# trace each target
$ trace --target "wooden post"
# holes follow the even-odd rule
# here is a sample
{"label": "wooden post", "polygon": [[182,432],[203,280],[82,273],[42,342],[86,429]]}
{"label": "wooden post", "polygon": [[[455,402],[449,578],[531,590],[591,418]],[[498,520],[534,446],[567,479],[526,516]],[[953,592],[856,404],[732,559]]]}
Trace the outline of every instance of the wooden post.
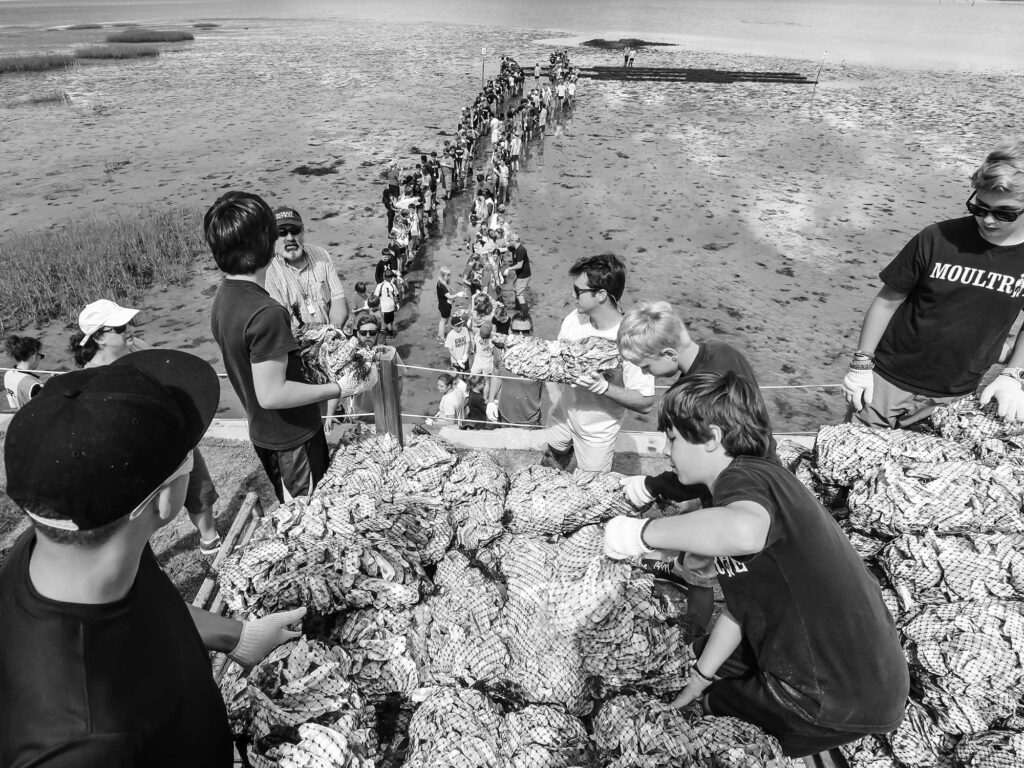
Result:
{"label": "wooden post", "polygon": [[378,364],[379,379],[374,391],[374,408],[375,422],[378,433],[387,431],[396,437],[400,445],[404,445],[401,413],[400,390],[400,373],[395,361],[396,352],[393,348],[387,347]]}

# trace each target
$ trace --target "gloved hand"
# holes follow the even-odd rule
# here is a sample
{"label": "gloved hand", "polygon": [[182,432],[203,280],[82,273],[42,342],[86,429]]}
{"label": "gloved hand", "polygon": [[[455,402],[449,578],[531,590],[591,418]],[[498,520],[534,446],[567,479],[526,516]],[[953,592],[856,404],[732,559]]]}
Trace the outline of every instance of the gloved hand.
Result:
{"label": "gloved hand", "polygon": [[228,656],[247,670],[259,663],[277,646],[300,635],[301,631],[288,629],[288,626],[300,621],[306,613],[306,608],[302,607],[293,610],[275,613],[256,620],[244,621],[238,643]]}
{"label": "gloved hand", "polygon": [[642,533],[650,520],[646,519],[639,519],[626,516],[616,516],[607,522],[604,533],[604,552],[607,557],[618,560],[626,559],[649,553],[655,550],[643,544]]}
{"label": "gloved hand", "polygon": [[645,506],[653,501],[654,497],[647,488],[646,483],[646,475],[624,477],[621,481],[621,486],[625,495],[632,505],[639,508]]}
{"label": "gloved hand", "polygon": [[485,408],[487,419],[492,422],[498,422],[499,418],[498,404],[495,402],[488,402]]}
{"label": "gloved hand", "polygon": [[1009,421],[1024,421],[1024,392],[1019,381],[1011,376],[999,375],[983,390],[979,403],[983,406],[987,405],[994,397],[998,404],[998,415]]}
{"label": "gloved hand", "polygon": [[842,383],[842,389],[847,402],[851,404],[855,411],[860,411],[867,405],[871,404],[874,384],[872,370],[855,370],[851,369],[847,373]]}
{"label": "gloved hand", "polygon": [[686,686],[677,696],[670,705],[675,708],[682,708],[694,701],[698,701],[710,685],[713,683],[701,677],[695,672],[691,671],[690,677]]}
{"label": "gloved hand", "polygon": [[584,387],[595,394],[602,395],[609,389],[609,381],[599,374],[590,374],[580,377],[576,381],[576,385]]}

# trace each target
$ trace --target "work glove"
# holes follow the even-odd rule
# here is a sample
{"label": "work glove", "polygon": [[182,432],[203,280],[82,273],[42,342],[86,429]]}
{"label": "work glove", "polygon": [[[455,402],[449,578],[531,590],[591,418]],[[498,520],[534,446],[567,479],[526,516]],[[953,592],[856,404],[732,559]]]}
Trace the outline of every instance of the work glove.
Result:
{"label": "work glove", "polygon": [[576,385],[587,388],[591,392],[595,394],[602,395],[606,393],[609,387],[609,381],[599,374],[590,374],[580,377],[576,381]]}
{"label": "work glove", "polygon": [[998,415],[1008,421],[1024,421],[1024,391],[1019,380],[1011,376],[1005,375],[999,375],[983,390],[980,400],[980,405],[986,406],[994,397],[998,404]]}
{"label": "work glove", "polygon": [[616,516],[607,522],[604,533],[604,552],[607,557],[618,560],[628,559],[637,556],[652,553],[653,549],[645,545],[642,538],[642,532],[650,520],[646,519],[639,519],[626,516]]}
{"label": "work glove", "polygon": [[624,494],[633,506],[639,508],[645,506],[653,501],[654,497],[649,491],[646,484],[646,475],[624,477],[621,481],[621,486]]}
{"label": "work glove", "polygon": [[301,621],[306,612],[306,608],[302,607],[292,610],[270,614],[259,619],[243,622],[239,640],[235,648],[227,655],[247,670],[260,662],[276,647],[299,636],[301,631],[288,629],[289,625]]}
{"label": "work glove", "polygon": [[499,418],[498,404],[495,402],[488,402],[485,408],[487,419],[492,422],[498,422]]}
{"label": "work glove", "polygon": [[857,370],[849,369],[842,383],[842,390],[847,401],[855,411],[859,411],[872,402],[874,382],[872,370]]}

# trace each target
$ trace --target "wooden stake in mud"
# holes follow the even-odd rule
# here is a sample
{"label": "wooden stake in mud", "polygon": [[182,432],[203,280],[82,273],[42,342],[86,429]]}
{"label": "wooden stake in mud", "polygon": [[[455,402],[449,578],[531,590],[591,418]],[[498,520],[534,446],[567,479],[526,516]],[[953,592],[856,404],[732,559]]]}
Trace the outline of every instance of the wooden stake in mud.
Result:
{"label": "wooden stake in mud", "polygon": [[486,47],[482,47],[481,52],[482,59],[481,62],[481,90],[485,89],[484,88],[485,82],[485,67]]}
{"label": "wooden stake in mud", "polygon": [[825,49],[815,78],[809,105],[809,112],[813,105],[817,85],[820,79],[820,75],[823,68],[824,61],[828,53],[827,49]]}
{"label": "wooden stake in mud", "polygon": [[395,360],[395,350],[389,347],[382,355],[379,365],[379,379],[374,391],[374,407],[375,423],[378,434],[386,431],[395,436],[400,445],[404,445],[400,401],[400,392],[399,373]]}

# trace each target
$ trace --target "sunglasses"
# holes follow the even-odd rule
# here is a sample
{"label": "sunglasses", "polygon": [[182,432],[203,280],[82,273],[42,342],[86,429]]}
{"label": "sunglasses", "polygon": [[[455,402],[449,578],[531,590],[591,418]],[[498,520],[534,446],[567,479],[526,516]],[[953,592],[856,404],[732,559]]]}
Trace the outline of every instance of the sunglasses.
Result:
{"label": "sunglasses", "polygon": [[301,234],[303,230],[301,228],[292,226],[286,226],[278,229],[278,235],[283,238],[289,236],[289,235],[294,236]]}
{"label": "sunglasses", "polygon": [[579,298],[582,294],[589,293],[593,294],[604,289],[598,288],[580,288],[573,284],[573,290],[576,298]]}
{"label": "sunglasses", "polygon": [[511,328],[510,331],[512,334],[521,335],[526,335],[531,333],[531,329]]}
{"label": "sunglasses", "polygon": [[127,325],[119,325],[121,326],[107,327],[103,327],[99,329],[97,333],[101,333],[99,334],[110,332],[121,335],[125,333],[127,329]]}
{"label": "sunglasses", "polygon": [[46,355],[45,354],[41,352],[36,352],[36,357],[41,360],[41,359],[45,359]]}
{"label": "sunglasses", "polygon": [[377,335],[378,331],[376,328],[368,330],[358,330],[357,334],[362,337],[368,337]]}
{"label": "sunglasses", "polygon": [[971,202],[977,193],[975,190],[968,199],[966,206],[967,210],[974,216],[983,218],[990,214],[997,221],[1007,223],[1011,223],[1017,220],[1020,215],[1024,213],[1024,208],[1018,210],[998,209],[993,209],[980,205]]}

